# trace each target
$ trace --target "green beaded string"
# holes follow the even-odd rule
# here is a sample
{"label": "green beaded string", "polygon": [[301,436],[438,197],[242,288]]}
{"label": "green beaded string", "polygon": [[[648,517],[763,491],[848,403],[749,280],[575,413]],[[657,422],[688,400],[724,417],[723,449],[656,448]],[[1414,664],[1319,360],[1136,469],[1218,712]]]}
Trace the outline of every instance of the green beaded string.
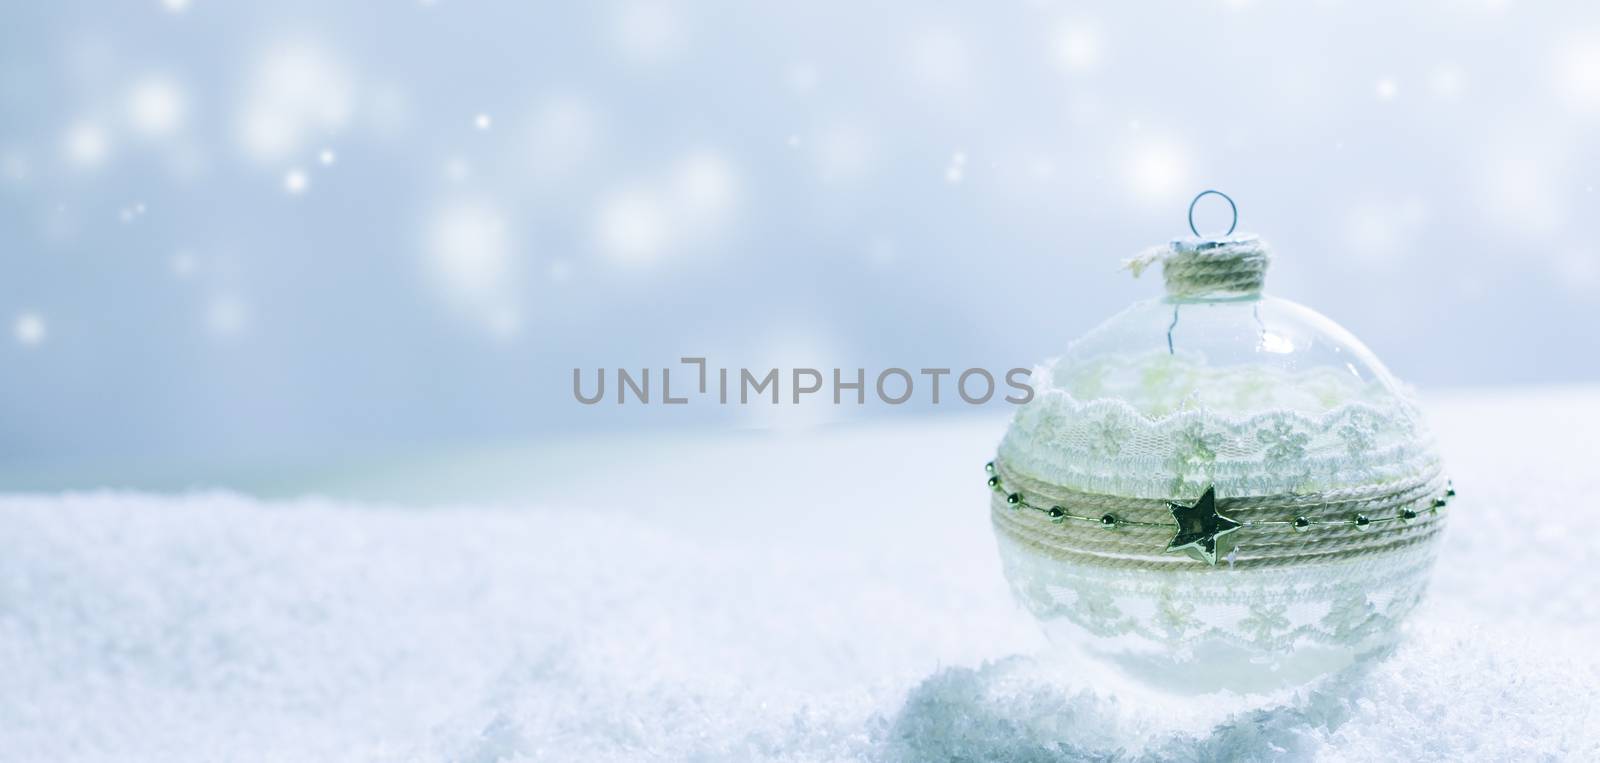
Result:
{"label": "green beaded string", "polygon": [[[990,461],[984,466],[988,476],[986,484],[994,491],[1005,494],[1007,505],[1015,510],[1031,510],[1041,513],[1056,525],[1071,521],[1099,524],[1108,529],[1123,527],[1137,527],[1175,529],[1179,527],[1176,523],[1134,521],[1120,518],[1109,512],[1096,517],[1074,513],[1060,505],[1041,506],[1028,502],[1019,492],[1008,492],[996,469],[994,462]],[[1282,520],[1243,520],[1239,523],[1245,527],[1291,526],[1298,532],[1306,532],[1319,527],[1354,527],[1360,530],[1368,530],[1377,525],[1395,522],[1408,523],[1418,518],[1418,512],[1407,506],[1388,516],[1372,517],[1357,512],[1347,519],[1315,519],[1302,515]],[[1445,492],[1432,500],[1428,510],[1433,514],[1441,513],[1456,495],[1453,485],[1447,480]]]}

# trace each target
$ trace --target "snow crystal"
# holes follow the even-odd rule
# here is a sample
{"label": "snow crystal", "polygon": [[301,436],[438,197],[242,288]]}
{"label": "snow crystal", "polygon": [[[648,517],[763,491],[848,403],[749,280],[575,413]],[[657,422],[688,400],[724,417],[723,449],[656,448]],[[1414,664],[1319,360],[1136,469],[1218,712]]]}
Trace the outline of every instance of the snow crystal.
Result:
{"label": "snow crystal", "polygon": [[1556,51],[1556,69],[1553,79],[1569,105],[1579,113],[1592,113],[1600,109],[1600,35],[1590,33],[1568,41]]}
{"label": "snow crystal", "polygon": [[630,267],[648,266],[668,256],[715,240],[728,227],[739,202],[738,172],[727,158],[713,150],[698,150],[682,156],[670,172],[661,177],[632,180],[607,193],[600,201],[594,213],[594,237],[598,250],[617,264]]}
{"label": "snow crystal", "polygon": [[286,192],[292,195],[297,195],[303,193],[307,188],[309,184],[309,178],[304,170],[297,168],[289,171],[284,175],[283,185]]}
{"label": "snow crystal", "polygon": [[241,333],[248,328],[251,317],[249,306],[236,294],[221,292],[211,296],[207,303],[204,317],[205,327],[213,336],[221,338],[231,337]]}
{"label": "snow crystal", "polygon": [[1429,84],[1434,94],[1442,99],[1454,100],[1460,97],[1466,88],[1466,78],[1462,69],[1454,64],[1446,63],[1440,65],[1433,69],[1429,76]]}
{"label": "snow crystal", "polygon": [[506,217],[496,203],[483,198],[463,198],[443,205],[431,214],[424,235],[425,258],[422,275],[450,309],[499,339],[519,334],[523,321],[521,300],[511,285],[520,270],[517,246]]}
{"label": "snow crystal", "polygon": [[529,163],[539,177],[547,177],[553,180],[565,177],[588,161],[602,142],[601,118],[586,98],[570,94],[559,94],[548,97],[529,118],[524,140]]}
{"label": "snow crystal", "polygon": [[676,216],[685,221],[686,225],[704,232],[712,232],[724,223],[739,199],[738,182],[732,164],[721,155],[710,151],[700,151],[688,155],[680,160],[671,183]]}
{"label": "snow crystal", "polygon": [[47,332],[46,325],[43,318],[36,313],[28,312],[18,316],[14,324],[14,335],[17,342],[26,347],[36,346],[45,340]]}
{"label": "snow crystal", "polygon": [[182,128],[187,116],[187,99],[182,89],[174,82],[163,76],[151,75],[140,80],[131,86],[126,96],[126,109],[128,122],[135,131],[148,137],[158,137],[168,135]]}
{"label": "snow crystal", "polygon": [[677,8],[672,3],[637,1],[615,7],[611,27],[612,41],[622,55],[641,63],[662,63],[677,57],[687,45],[688,29]]}
{"label": "snow crystal", "polygon": [[181,279],[186,279],[192,276],[200,265],[197,258],[192,252],[180,251],[171,256],[169,266],[174,276]]}
{"label": "snow crystal", "polygon": [[1121,171],[1125,184],[1135,196],[1148,202],[1166,201],[1174,198],[1174,194],[1185,193],[1192,184],[1190,180],[1190,161],[1187,150],[1174,141],[1157,138],[1143,140],[1125,151]]}
{"label": "snow crystal", "polygon": [[471,303],[497,300],[512,269],[515,250],[505,218],[494,203],[484,200],[457,201],[436,211],[429,222],[427,233],[428,273],[431,281],[444,289],[449,295]]}
{"label": "snow crystal", "polygon": [[951,157],[946,167],[945,174],[946,181],[951,184],[959,184],[964,181],[967,158],[964,152],[957,151]]}
{"label": "snow crystal", "polygon": [[68,162],[80,168],[94,168],[103,163],[109,153],[109,138],[105,130],[99,124],[88,121],[81,121],[69,127],[63,139],[63,150]]}
{"label": "snow crystal", "polygon": [[8,180],[19,182],[27,179],[29,172],[29,164],[28,157],[19,150],[12,149],[6,151],[0,159],[0,171]]}
{"label": "snow crystal", "polygon": [[1100,66],[1104,47],[1103,37],[1099,25],[1089,21],[1074,21],[1065,24],[1059,29],[1055,43],[1056,60],[1063,71],[1074,74],[1092,71]]}
{"label": "snow crystal", "polygon": [[816,65],[809,62],[796,62],[789,67],[787,78],[790,89],[797,94],[806,94],[815,90],[820,82],[820,74]]}
{"label": "snow crystal", "polygon": [[970,86],[974,78],[971,46],[965,36],[953,29],[939,27],[924,30],[911,41],[908,57],[910,69],[915,81],[932,92],[943,93],[960,90]]}
{"label": "snow crystal", "polygon": [[303,44],[289,44],[267,51],[257,63],[237,116],[240,142],[249,156],[260,161],[274,161],[291,155],[314,133],[338,131],[349,121],[355,98],[354,79],[340,62],[320,48]]}

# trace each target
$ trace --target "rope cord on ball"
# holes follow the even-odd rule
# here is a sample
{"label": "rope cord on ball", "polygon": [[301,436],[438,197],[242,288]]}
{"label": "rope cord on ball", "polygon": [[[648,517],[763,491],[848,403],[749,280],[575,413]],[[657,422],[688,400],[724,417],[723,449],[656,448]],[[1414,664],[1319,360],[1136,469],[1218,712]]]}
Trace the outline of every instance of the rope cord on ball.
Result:
{"label": "rope cord on ball", "polygon": [[[1216,500],[1227,521],[1247,532],[1247,541],[1229,561],[1236,566],[1274,566],[1314,561],[1332,561],[1402,548],[1432,536],[1441,526],[1439,515],[1456,493],[1437,468],[1404,482],[1348,488],[1317,493],[1220,498]],[[988,463],[988,486],[995,491],[994,518],[996,526],[1024,542],[1054,554],[1121,567],[1174,568],[1195,566],[1192,561],[1170,556],[1161,542],[1182,529],[1176,520],[1163,518],[1174,502],[1086,493],[1053,486],[1011,472],[1001,463]]]}

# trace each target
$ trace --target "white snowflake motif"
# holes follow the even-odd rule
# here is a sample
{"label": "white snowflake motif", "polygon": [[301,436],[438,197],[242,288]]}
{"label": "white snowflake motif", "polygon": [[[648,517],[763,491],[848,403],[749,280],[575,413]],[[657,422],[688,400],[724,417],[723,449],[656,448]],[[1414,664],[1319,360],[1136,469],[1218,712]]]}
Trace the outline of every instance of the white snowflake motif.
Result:
{"label": "white snowflake motif", "polygon": [[1373,446],[1378,428],[1378,419],[1369,412],[1361,410],[1353,410],[1337,431],[1338,436],[1343,440],[1351,457],[1363,454]]}
{"label": "white snowflake motif", "polygon": [[1115,621],[1123,615],[1112,596],[1105,592],[1094,589],[1080,590],[1075,605],[1076,612],[1080,619],[1075,618],[1080,624],[1091,631],[1102,635],[1115,633],[1117,629]]}
{"label": "white snowflake motif", "polygon": [[1281,419],[1275,422],[1270,429],[1258,430],[1256,434],[1259,441],[1266,445],[1265,456],[1268,461],[1276,463],[1297,460],[1304,456],[1309,437],[1306,433],[1299,431],[1290,421]]}
{"label": "white snowflake motif", "polygon": [[1288,629],[1289,621],[1285,615],[1288,607],[1283,604],[1258,604],[1250,607],[1250,614],[1238,622],[1238,626],[1241,631],[1252,634],[1257,642],[1266,642],[1271,640],[1278,634]]}
{"label": "white snowflake motif", "polygon": [[1157,601],[1156,621],[1169,638],[1181,639],[1200,623],[1199,618],[1195,616],[1196,608],[1194,604],[1178,598],[1170,588],[1164,588]]}
{"label": "white snowflake motif", "polygon": [[1351,592],[1342,596],[1331,605],[1329,610],[1319,623],[1338,639],[1345,640],[1369,630],[1375,626],[1376,612],[1364,592]]}
{"label": "white snowflake motif", "polygon": [[1029,609],[1039,616],[1052,616],[1058,613],[1061,608],[1057,601],[1043,581],[1033,580],[1023,580],[1014,578],[1009,581],[1011,590],[1016,597],[1026,602]]}
{"label": "white snowflake motif", "polygon": [[1417,606],[1420,602],[1425,590],[1425,585],[1414,583],[1400,590],[1396,591],[1390,598],[1387,605],[1379,616],[1392,620],[1400,618]]}
{"label": "white snowflake motif", "polygon": [[1119,454],[1130,433],[1129,429],[1122,421],[1108,417],[1094,422],[1089,427],[1089,442],[1088,447],[1091,453],[1103,457],[1114,457]]}
{"label": "white snowflake motif", "polygon": [[1029,430],[1036,428],[1039,417],[1045,406],[1042,400],[1037,399],[1032,402],[1018,408],[1014,420],[1015,426],[1022,429]]}
{"label": "white snowflake motif", "polygon": [[1048,404],[1041,404],[1034,417],[1033,428],[1035,439],[1042,443],[1054,441],[1061,433],[1065,419],[1057,406]]}
{"label": "white snowflake motif", "polygon": [[1196,420],[1187,424],[1175,432],[1176,443],[1175,456],[1180,464],[1191,465],[1211,464],[1216,458],[1216,449],[1222,444],[1222,437],[1219,433],[1206,431],[1205,422]]}

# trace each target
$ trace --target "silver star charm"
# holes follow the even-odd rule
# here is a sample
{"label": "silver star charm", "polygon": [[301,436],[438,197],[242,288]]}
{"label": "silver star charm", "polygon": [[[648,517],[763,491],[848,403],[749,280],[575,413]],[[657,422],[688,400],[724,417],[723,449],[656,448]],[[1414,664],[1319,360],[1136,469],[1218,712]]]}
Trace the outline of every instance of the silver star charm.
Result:
{"label": "silver star charm", "polygon": [[1220,557],[1226,557],[1236,543],[1232,535],[1242,527],[1241,523],[1216,512],[1214,486],[1209,486],[1195,505],[1187,506],[1171,501],[1167,504],[1178,525],[1178,531],[1167,547],[1166,552],[1183,552],[1195,559],[1215,566]]}

